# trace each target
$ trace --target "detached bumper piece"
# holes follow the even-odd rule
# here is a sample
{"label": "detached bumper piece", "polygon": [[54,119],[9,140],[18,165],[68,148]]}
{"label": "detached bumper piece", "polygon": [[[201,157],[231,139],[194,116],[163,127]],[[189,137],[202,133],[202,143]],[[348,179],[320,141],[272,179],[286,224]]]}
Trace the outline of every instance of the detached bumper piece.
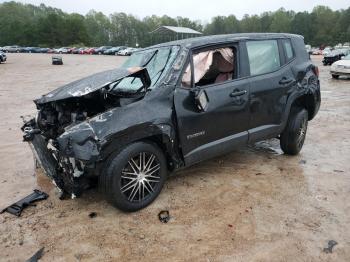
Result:
{"label": "detached bumper piece", "polygon": [[19,217],[24,208],[28,207],[28,206],[32,205],[32,203],[37,201],[47,199],[49,195],[44,192],[38,190],[34,190],[34,192],[26,197],[11,205],[2,210],[0,213],[8,212],[9,213]]}
{"label": "detached bumper piece", "polygon": [[30,259],[26,260],[26,262],[35,262],[39,261],[42,257],[44,251],[44,247],[42,248],[35,253]]}

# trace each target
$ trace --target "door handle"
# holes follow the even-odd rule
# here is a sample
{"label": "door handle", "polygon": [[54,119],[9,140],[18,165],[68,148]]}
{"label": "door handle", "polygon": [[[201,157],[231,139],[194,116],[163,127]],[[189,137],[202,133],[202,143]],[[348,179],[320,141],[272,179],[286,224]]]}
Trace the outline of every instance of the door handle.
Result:
{"label": "door handle", "polygon": [[294,81],[294,79],[290,78],[283,77],[279,82],[280,85],[285,85],[290,83]]}
{"label": "door handle", "polygon": [[231,94],[230,92],[230,97],[234,97],[241,96],[247,93],[247,91],[245,90],[240,91],[238,90],[234,90]]}

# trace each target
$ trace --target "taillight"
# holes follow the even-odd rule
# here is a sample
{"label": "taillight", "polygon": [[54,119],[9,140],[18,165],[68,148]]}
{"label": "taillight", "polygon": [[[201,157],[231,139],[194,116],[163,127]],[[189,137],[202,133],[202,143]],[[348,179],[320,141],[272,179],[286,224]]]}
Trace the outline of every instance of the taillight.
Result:
{"label": "taillight", "polygon": [[319,77],[319,68],[316,66],[314,66],[313,69],[314,74],[318,77]]}

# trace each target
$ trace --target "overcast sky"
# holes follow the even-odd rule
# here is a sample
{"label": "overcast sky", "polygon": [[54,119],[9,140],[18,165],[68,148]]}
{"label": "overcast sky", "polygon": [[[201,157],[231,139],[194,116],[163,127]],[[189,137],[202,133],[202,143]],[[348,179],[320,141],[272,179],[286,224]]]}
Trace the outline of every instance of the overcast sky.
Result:
{"label": "overcast sky", "polygon": [[[330,6],[333,10],[349,8],[350,4],[350,0],[258,0],[182,0],[117,0],[27,0],[22,0],[17,2],[30,3],[37,5],[43,3],[46,5],[56,7],[68,12],[76,12],[85,15],[89,10],[93,9],[108,14],[115,12],[123,12],[135,15],[140,18],[154,14],[159,15],[167,15],[173,17],[179,16],[188,17],[194,20],[201,20],[208,23],[212,17],[219,15],[227,15],[234,14],[237,18],[241,19],[244,14],[259,14],[265,11],[274,11],[282,7],[288,10],[301,11],[311,11],[314,6],[321,5]],[[7,1],[0,0],[0,3]]]}

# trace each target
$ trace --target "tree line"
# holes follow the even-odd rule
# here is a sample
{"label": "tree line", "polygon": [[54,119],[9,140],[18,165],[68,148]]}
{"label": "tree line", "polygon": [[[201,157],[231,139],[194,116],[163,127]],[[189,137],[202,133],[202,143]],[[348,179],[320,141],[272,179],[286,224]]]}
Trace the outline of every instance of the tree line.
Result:
{"label": "tree line", "polygon": [[12,45],[52,47],[65,46],[92,46],[111,45],[115,46],[122,45],[134,46],[137,44],[142,47],[174,39],[169,36],[162,36],[149,33],[163,25],[188,27],[201,32],[206,35],[224,34],[246,32],[283,32],[299,34],[305,36],[305,42],[313,46],[332,45],[339,43],[350,42],[350,8],[335,11],[325,6],[317,6],[310,12],[300,12],[288,11],[282,8],[273,12],[265,12],[259,15],[246,15],[241,19],[237,19],[234,15],[213,17],[209,23],[205,24],[179,16],[174,18],[165,15],[161,16],[152,15],[141,19],[133,15],[117,12],[107,16],[103,13],[92,10],[84,16],[76,13],[69,14],[60,9],[49,7],[43,4],[38,6],[13,2],[0,3],[0,46]]}

